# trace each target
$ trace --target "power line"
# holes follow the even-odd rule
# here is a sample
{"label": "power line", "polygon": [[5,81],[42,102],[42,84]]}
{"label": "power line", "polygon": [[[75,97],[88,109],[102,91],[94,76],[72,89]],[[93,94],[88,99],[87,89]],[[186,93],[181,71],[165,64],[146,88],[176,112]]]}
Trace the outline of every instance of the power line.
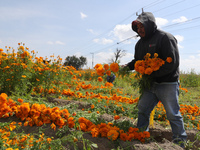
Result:
{"label": "power line", "polygon": [[119,44],[130,39],[139,37],[139,35],[135,35],[135,36],[130,37],[126,39],[119,42],[116,43]]}
{"label": "power line", "polygon": [[181,22],[176,23],[162,27],[164,28],[173,27],[171,26],[177,25],[181,25],[179,24],[183,25],[181,24],[186,23],[199,19],[200,19],[200,17],[195,17],[197,18],[194,18]]}
{"label": "power line", "polygon": [[154,11],[154,13],[159,11],[163,10],[172,6],[174,6],[178,4],[183,2],[184,1],[186,0],[182,0],[178,2],[165,7],[157,10],[158,11]]}
{"label": "power line", "polygon": [[157,1],[161,1],[159,0],[156,1],[152,2],[152,3],[145,6],[142,8],[148,8],[152,7],[164,1],[166,0],[161,0],[162,1],[160,2]]}
{"label": "power line", "polygon": [[183,9],[179,11],[177,11],[173,13],[163,16],[164,17],[176,14],[180,12],[194,8],[200,6],[200,4],[197,5]]}
{"label": "power line", "polygon": [[[176,29],[175,31],[181,30],[190,29],[196,28],[200,26],[200,23],[199,25],[187,27],[187,28]],[[172,31],[173,31],[173,30],[172,29]]]}

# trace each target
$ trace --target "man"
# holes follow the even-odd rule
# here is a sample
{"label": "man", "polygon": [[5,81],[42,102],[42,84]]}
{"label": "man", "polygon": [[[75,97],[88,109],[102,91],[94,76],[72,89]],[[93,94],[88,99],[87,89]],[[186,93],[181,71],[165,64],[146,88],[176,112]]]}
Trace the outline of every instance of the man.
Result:
{"label": "man", "polygon": [[174,143],[178,143],[181,141],[185,141],[187,137],[184,127],[183,119],[181,115],[179,110],[180,108],[178,103],[179,87],[179,54],[177,45],[177,41],[174,36],[169,33],[159,30],[155,22],[155,18],[152,13],[148,12],[144,12],[140,14],[136,20],[132,22],[132,30],[139,34],[140,40],[136,43],[135,48],[135,52],[134,59],[124,66],[128,66],[130,70],[134,70],[134,65],[137,60],[143,60],[146,53],[150,53],[152,57],[156,52],[159,58],[166,60],[167,57],[172,57],[172,63],[166,63],[157,71],[155,71],[150,75],[153,81],[150,89],[146,88],[140,98],[138,105],[139,112],[138,113],[138,120],[137,127],[141,129],[148,130],[149,121],[150,113],[160,100],[165,108],[167,116],[171,126],[173,134],[173,139]]}

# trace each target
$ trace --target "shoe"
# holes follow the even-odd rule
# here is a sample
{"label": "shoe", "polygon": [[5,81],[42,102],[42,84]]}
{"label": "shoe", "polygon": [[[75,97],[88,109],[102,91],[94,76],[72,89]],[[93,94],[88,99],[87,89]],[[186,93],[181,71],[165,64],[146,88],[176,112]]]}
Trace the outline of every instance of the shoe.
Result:
{"label": "shoe", "polygon": [[185,149],[185,141],[179,138],[177,138],[172,141],[173,143],[178,145],[182,148]]}

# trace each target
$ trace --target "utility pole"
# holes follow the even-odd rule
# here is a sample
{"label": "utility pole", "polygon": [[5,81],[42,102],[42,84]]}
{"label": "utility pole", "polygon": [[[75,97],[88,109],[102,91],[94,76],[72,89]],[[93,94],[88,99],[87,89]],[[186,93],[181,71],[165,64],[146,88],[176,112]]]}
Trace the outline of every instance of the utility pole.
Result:
{"label": "utility pole", "polygon": [[89,53],[92,54],[92,67],[93,69],[94,57],[94,53]]}

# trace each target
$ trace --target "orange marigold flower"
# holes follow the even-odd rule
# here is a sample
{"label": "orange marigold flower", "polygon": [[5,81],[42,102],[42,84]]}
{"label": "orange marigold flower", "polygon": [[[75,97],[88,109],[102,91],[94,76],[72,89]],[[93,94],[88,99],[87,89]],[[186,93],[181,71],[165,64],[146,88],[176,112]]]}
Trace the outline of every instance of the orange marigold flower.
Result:
{"label": "orange marigold flower", "polygon": [[51,138],[47,138],[46,140],[48,141],[46,142],[50,144],[52,140]]}
{"label": "orange marigold flower", "polygon": [[146,69],[142,66],[139,66],[138,71],[139,73],[144,74],[145,70]]}
{"label": "orange marigold flower", "polygon": [[73,128],[75,126],[75,122],[73,121],[69,121],[68,123],[68,127],[71,128]]}
{"label": "orange marigold flower", "polygon": [[169,63],[173,62],[172,61],[172,58],[171,57],[167,57],[166,61]]}
{"label": "orange marigold flower", "polygon": [[51,128],[55,131],[56,130],[56,126],[53,122],[51,125]]}
{"label": "orange marigold flower", "polygon": [[117,139],[119,135],[119,133],[115,130],[110,130],[107,134],[107,138],[113,141]]}
{"label": "orange marigold flower", "polygon": [[7,102],[7,94],[5,93],[1,93],[0,98],[0,103],[4,103]]}
{"label": "orange marigold flower", "polygon": [[128,140],[128,137],[126,133],[121,133],[120,135],[120,139],[124,141]]}
{"label": "orange marigold flower", "polygon": [[138,66],[143,66],[144,68],[145,64],[143,60],[138,60],[137,62],[136,60],[135,67],[136,68],[140,67]]}
{"label": "orange marigold flower", "polygon": [[86,123],[87,119],[83,117],[80,117],[78,120],[79,123]]}
{"label": "orange marigold flower", "polygon": [[150,137],[150,133],[147,131],[143,131],[143,135],[144,133],[145,138],[149,138]]}
{"label": "orange marigold flower", "polygon": [[28,122],[29,123],[27,120],[24,124],[24,126],[28,126]]}
{"label": "orange marigold flower", "polygon": [[120,119],[120,116],[116,115],[114,117],[115,121],[116,120]]}
{"label": "orange marigold flower", "polygon": [[108,82],[106,82],[105,85],[107,87],[112,87],[114,85],[112,83]]}
{"label": "orange marigold flower", "polygon": [[93,103],[91,106],[91,109],[95,109],[93,108],[95,107]]}
{"label": "orange marigold flower", "polygon": [[103,81],[102,77],[98,77],[98,81],[101,82]]}
{"label": "orange marigold flower", "polygon": [[4,49],[0,48],[0,52],[4,51],[2,50]]}
{"label": "orange marigold flower", "polygon": [[100,131],[101,137],[107,137],[107,133],[109,132],[109,128],[106,126],[101,128],[100,127],[99,133]]}
{"label": "orange marigold flower", "polygon": [[109,70],[107,70],[106,73],[109,77],[111,75],[111,71]]}
{"label": "orange marigold flower", "polygon": [[102,67],[102,65],[100,64],[96,64],[94,68],[96,69],[100,67]]}
{"label": "orange marigold flower", "polygon": [[111,71],[116,72],[120,71],[119,70],[119,66],[118,63],[112,63],[110,66]]}
{"label": "orange marigold flower", "polygon": [[143,57],[146,59],[150,58],[152,56],[150,55],[152,54],[148,53]]}
{"label": "orange marigold flower", "polygon": [[109,127],[110,126],[113,126],[113,123],[112,122],[108,122]]}
{"label": "orange marigold flower", "polygon": [[158,56],[158,54],[156,53],[154,53],[154,57],[157,58]]}
{"label": "orange marigold flower", "polygon": [[86,131],[87,128],[85,123],[80,123],[80,128],[82,131]]}
{"label": "orange marigold flower", "polygon": [[78,139],[74,137],[74,140],[72,141],[77,142],[78,140]]}
{"label": "orange marigold flower", "polygon": [[130,134],[131,133],[136,132],[140,129],[137,128],[129,127],[128,133]]}
{"label": "orange marigold flower", "polygon": [[96,69],[97,73],[99,76],[103,76],[104,75],[104,71],[105,71],[102,66],[100,67],[99,67]]}
{"label": "orange marigold flower", "polygon": [[85,123],[87,127],[91,127],[93,124],[90,120],[86,120],[86,123]]}
{"label": "orange marigold flower", "polygon": [[23,99],[19,98],[18,97],[18,102],[23,103]]}
{"label": "orange marigold flower", "polygon": [[153,71],[151,68],[147,68],[145,71],[145,75],[146,74],[150,75]]}
{"label": "orange marigold flower", "polygon": [[18,48],[24,51],[25,47],[24,49],[24,46],[21,46]]}
{"label": "orange marigold flower", "polygon": [[74,121],[74,118],[72,117],[70,117],[66,120],[69,121]]}
{"label": "orange marigold flower", "polygon": [[99,129],[95,127],[91,129],[92,138],[93,137],[98,137],[99,133]]}
{"label": "orange marigold flower", "polygon": [[108,64],[104,64],[104,69],[107,70],[109,69],[109,65]]}
{"label": "orange marigold flower", "polygon": [[22,75],[23,78],[26,78],[26,75]]}

